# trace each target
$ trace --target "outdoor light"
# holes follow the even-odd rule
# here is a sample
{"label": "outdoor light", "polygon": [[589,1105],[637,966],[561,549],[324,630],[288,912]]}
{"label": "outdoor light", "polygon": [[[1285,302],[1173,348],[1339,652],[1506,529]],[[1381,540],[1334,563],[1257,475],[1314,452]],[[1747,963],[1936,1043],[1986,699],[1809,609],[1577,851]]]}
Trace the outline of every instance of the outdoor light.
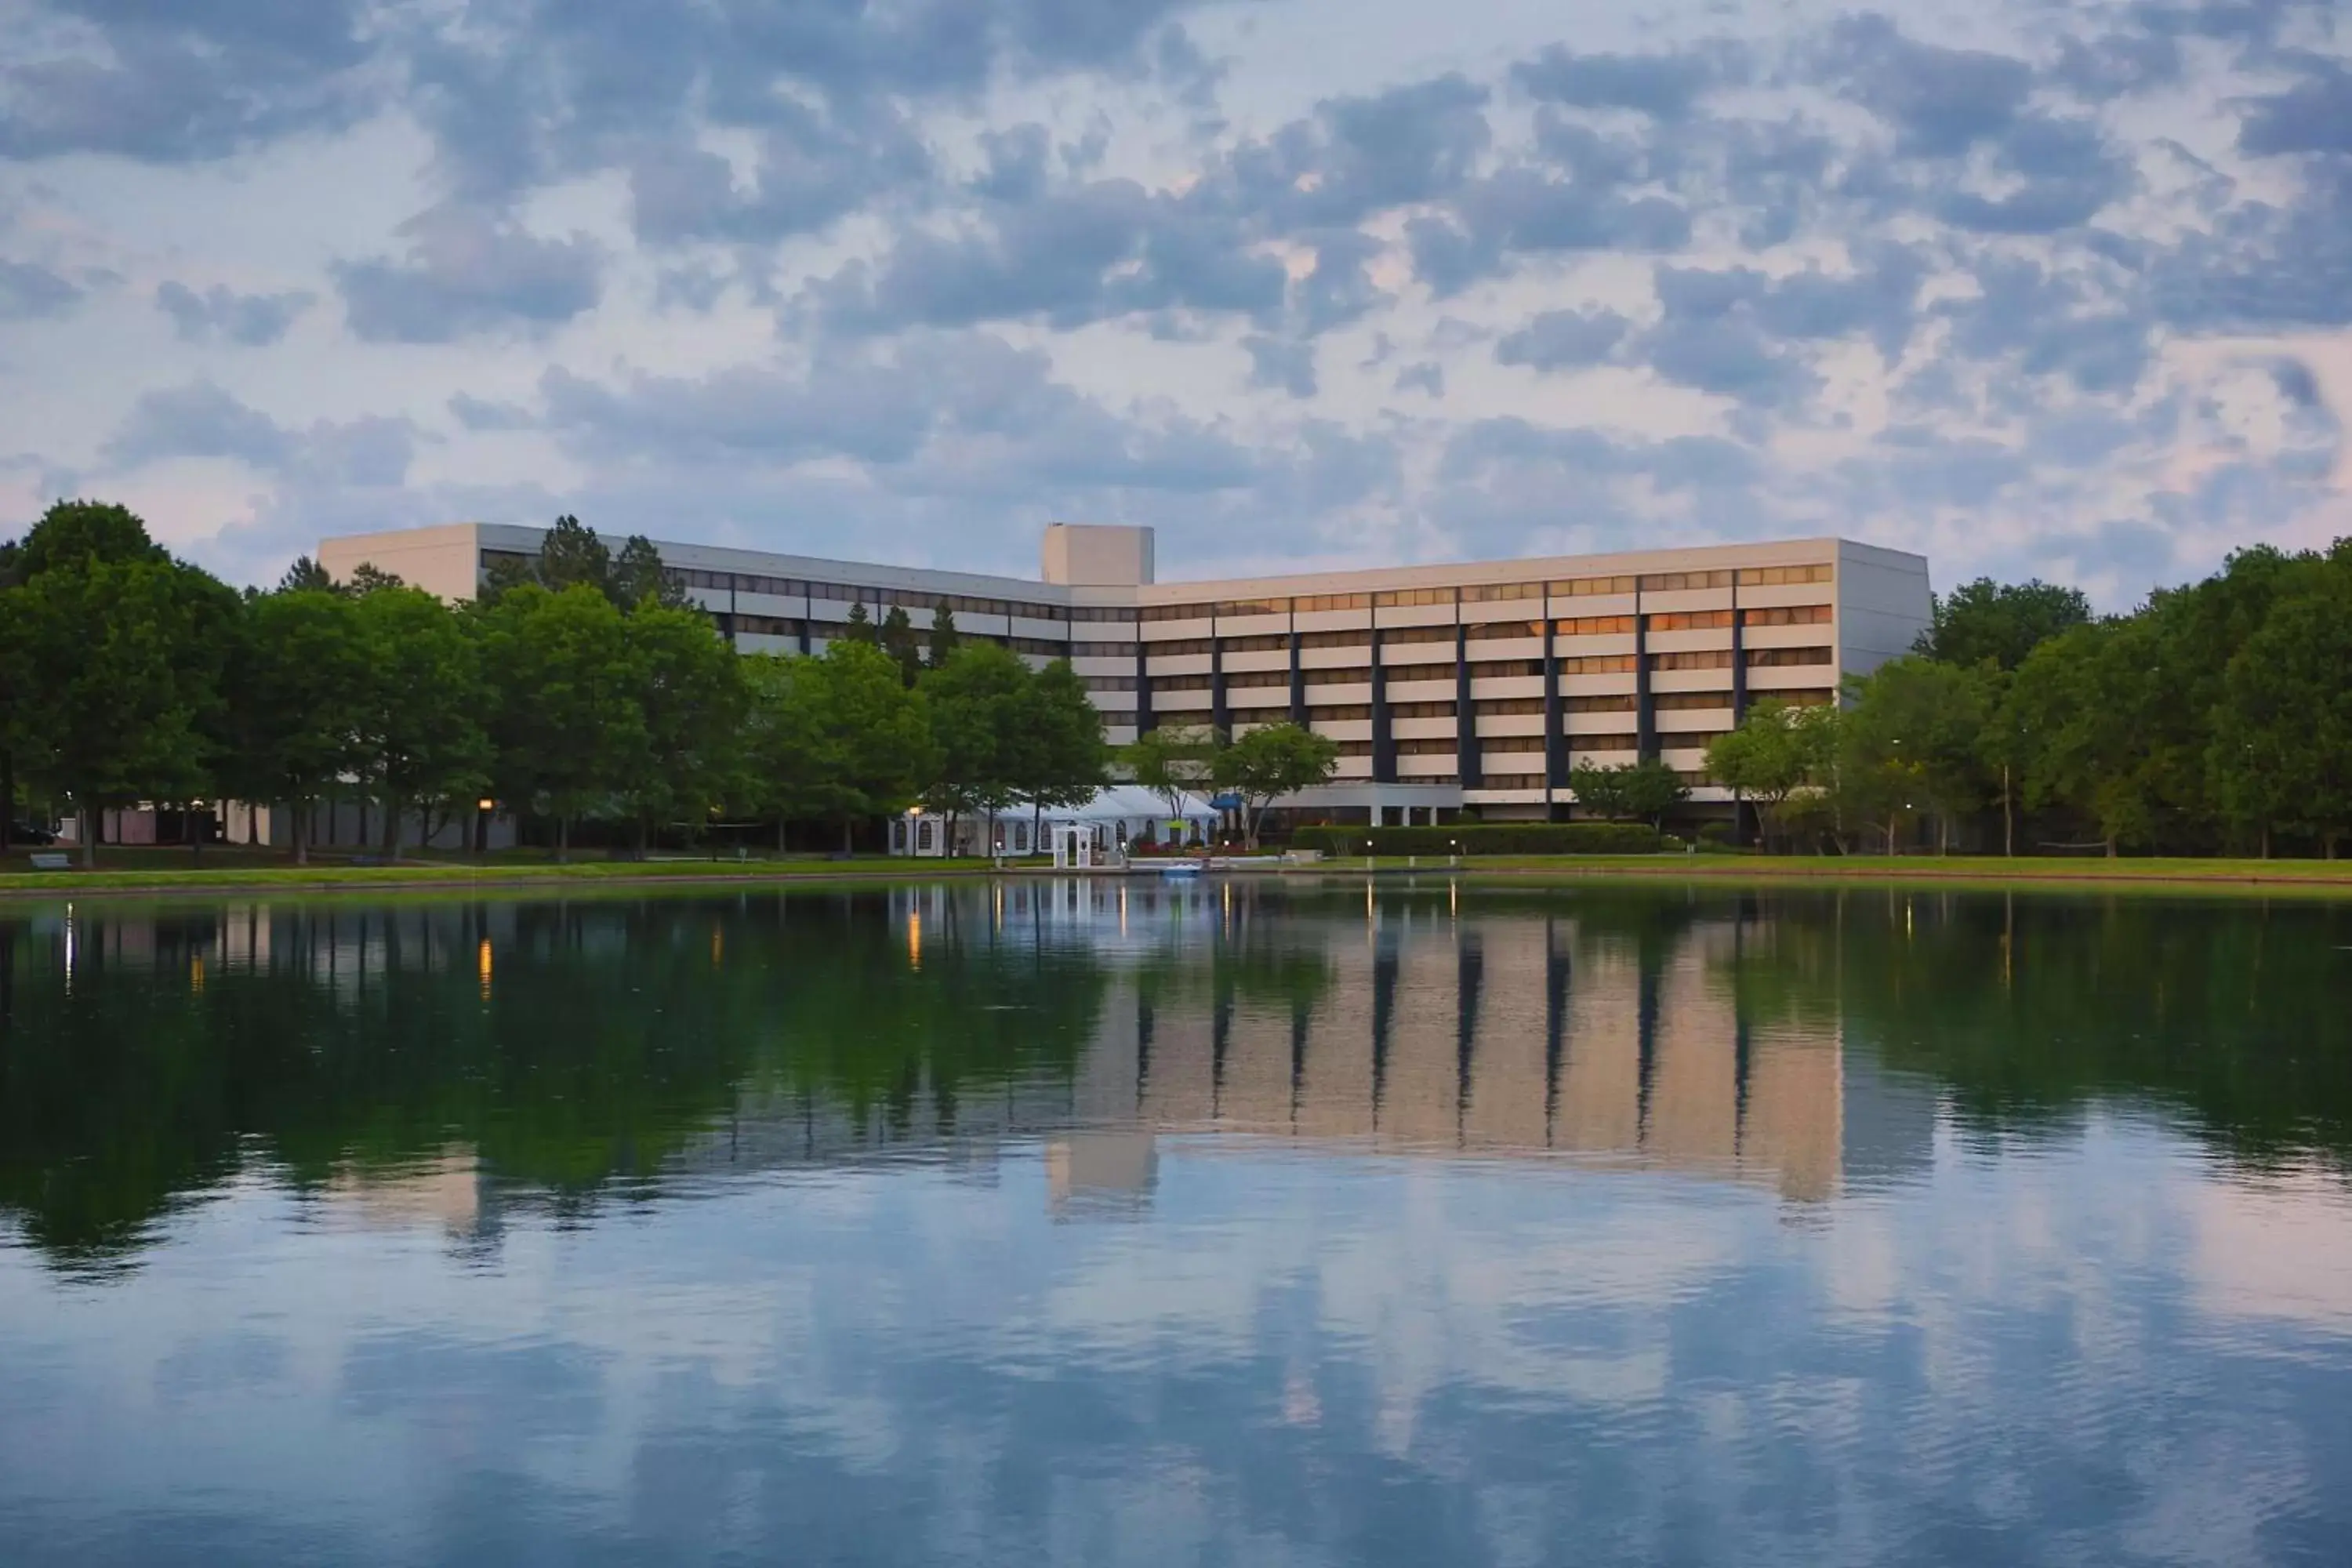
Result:
{"label": "outdoor light", "polygon": [[483,812],[489,812],[495,809],[495,801],[490,798],[485,797],[478,800],[478,809]]}

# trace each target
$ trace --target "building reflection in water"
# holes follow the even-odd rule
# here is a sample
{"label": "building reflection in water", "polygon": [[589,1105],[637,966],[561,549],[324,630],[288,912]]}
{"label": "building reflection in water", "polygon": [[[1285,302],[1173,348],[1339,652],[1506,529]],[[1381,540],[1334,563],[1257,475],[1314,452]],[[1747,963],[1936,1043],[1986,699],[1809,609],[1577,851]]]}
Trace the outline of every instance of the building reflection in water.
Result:
{"label": "building reflection in water", "polygon": [[1148,1201],[1158,1173],[1158,1138],[1205,1131],[1303,1140],[1383,1154],[1574,1159],[1756,1183],[1801,1205],[1834,1197],[1845,1182],[1888,1178],[1927,1166],[1937,1115],[1933,1086],[1846,1049],[1837,1023],[1744,1023],[1729,972],[1751,924],[1729,900],[1653,931],[1627,932],[1620,908],[1582,920],[1573,900],[1486,905],[1466,919],[1449,883],[1386,891],[1365,905],[1259,889],[1033,879],[995,889],[981,920],[958,921],[956,888],[904,889],[889,894],[893,926],[1087,952],[1107,976],[1098,1022],[1070,1080],[1015,1080],[984,1101],[963,1098],[946,1117],[919,1090],[899,1121],[806,1095],[748,1094],[725,1138],[688,1152],[686,1165],[824,1163],[953,1140],[965,1152],[1011,1138],[1045,1139],[1050,1204],[1058,1215],[1116,1213]]}
{"label": "building reflection in water", "polygon": [[[498,1084],[500,1127],[565,1126],[527,1101],[556,1092],[598,1041],[603,1144],[583,1168],[635,1179],[678,1180],[877,1158],[937,1158],[989,1169],[1005,1142],[1043,1143],[1050,1207],[1071,1217],[1136,1212],[1150,1201],[1166,1136],[1210,1131],[1411,1157],[1554,1158],[1685,1172],[1761,1185],[1801,1205],[1928,1163],[1937,1105],[1934,1089],[1848,1047],[1835,1004],[1752,1019],[1741,999],[1742,955],[1781,929],[1731,898],[1464,897],[1453,884],[1239,884],[1024,879],[857,894],[755,894],[716,900],[307,905],[250,901],[181,910],[79,908],[6,927],[16,980],[72,963],[82,992],[136,976],[198,976],[217,1018],[238,1018],[239,981],[316,999],[282,1012],[281,1032],[310,1058],[322,1037],[381,1042],[418,1101],[479,1080]],[[505,1183],[572,1167],[577,1143],[491,1150],[454,1128],[421,1126],[415,1146],[337,1163],[319,1194],[373,1223],[437,1223],[459,1234],[486,1230]],[[930,1009],[881,1020],[891,1002],[917,996]],[[793,1013],[837,991],[824,1018]]]}

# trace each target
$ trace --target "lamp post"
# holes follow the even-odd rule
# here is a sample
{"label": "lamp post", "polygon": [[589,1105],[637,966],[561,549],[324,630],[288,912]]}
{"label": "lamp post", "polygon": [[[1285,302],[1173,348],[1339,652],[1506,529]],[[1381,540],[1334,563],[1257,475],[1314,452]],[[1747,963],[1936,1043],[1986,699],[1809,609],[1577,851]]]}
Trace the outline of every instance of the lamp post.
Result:
{"label": "lamp post", "polygon": [[478,799],[473,836],[473,849],[477,859],[486,857],[488,823],[497,805],[492,797],[484,796]]}

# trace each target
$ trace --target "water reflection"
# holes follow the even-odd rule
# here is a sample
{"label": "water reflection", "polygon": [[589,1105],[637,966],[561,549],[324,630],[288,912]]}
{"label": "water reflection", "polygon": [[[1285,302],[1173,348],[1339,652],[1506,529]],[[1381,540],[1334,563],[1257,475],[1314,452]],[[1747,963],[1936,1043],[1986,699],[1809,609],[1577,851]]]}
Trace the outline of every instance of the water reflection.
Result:
{"label": "water reflection", "polygon": [[751,1169],[1053,1139],[1057,1199],[1150,1188],[1152,1135],[1202,1128],[1409,1151],[1615,1161],[1759,1184],[1801,1205],[1927,1166],[1940,1104],[1959,1136],[2074,1135],[2091,1107],[2113,1100],[2184,1117],[2221,1153],[2254,1166],[2344,1165],[2352,1140],[2340,913],[2328,906],[2189,905],[1864,893],[1831,897],[1594,893],[1462,900],[1449,884],[1361,890],[1028,882],[724,900],[310,906],[257,901],[163,910],[91,904],[0,921],[0,1207],[60,1260],[135,1250],[175,1202],[265,1158],[298,1190],[333,1205],[384,1189],[383,1212],[478,1215],[500,1184],[566,1210],[606,1189]]}
{"label": "water reflection", "polygon": [[1662,890],[1475,893],[1429,886],[1172,888],[1039,881],[792,897],[48,910],[0,922],[0,1560],[1128,1562],[2338,1562],[2352,1543],[2352,1210],[2347,914],[2332,906]]}

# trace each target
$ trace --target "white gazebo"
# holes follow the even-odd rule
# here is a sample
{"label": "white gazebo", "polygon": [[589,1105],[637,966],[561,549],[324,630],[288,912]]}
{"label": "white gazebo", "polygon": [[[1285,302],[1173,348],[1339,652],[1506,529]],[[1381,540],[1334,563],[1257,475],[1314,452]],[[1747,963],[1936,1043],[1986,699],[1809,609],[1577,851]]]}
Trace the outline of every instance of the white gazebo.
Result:
{"label": "white gazebo", "polygon": [[1081,805],[1047,808],[1041,816],[1022,805],[993,816],[960,816],[950,831],[947,816],[918,807],[891,821],[890,848],[893,855],[929,857],[1045,854],[1058,847],[1075,861],[1082,843],[1090,864],[1101,864],[1133,845],[1147,842],[1168,843],[1180,830],[1187,841],[1213,842],[1221,816],[1204,796],[1185,795],[1181,813],[1171,816],[1165,797],[1137,784],[1114,784],[1100,790]]}

